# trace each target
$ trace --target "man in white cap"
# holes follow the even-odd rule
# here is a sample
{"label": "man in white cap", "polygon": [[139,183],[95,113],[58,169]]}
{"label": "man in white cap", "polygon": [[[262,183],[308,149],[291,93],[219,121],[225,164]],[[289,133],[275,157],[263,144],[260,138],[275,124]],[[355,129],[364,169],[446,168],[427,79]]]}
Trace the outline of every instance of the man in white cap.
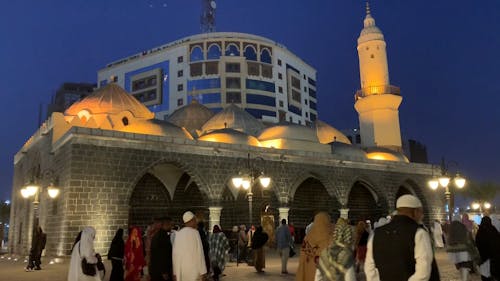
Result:
{"label": "man in white cap", "polygon": [[382,280],[386,281],[417,280],[439,280],[439,274],[435,262],[429,234],[422,225],[423,213],[422,204],[418,198],[412,195],[404,195],[399,197],[396,204],[397,214],[392,218],[391,222],[376,229],[368,242],[364,269],[367,281]]}
{"label": "man in white cap", "polygon": [[173,267],[174,279],[177,281],[187,281],[204,280],[206,276],[207,272],[204,256],[203,248],[199,233],[197,229],[197,220],[195,216],[192,212],[188,211],[183,214],[184,227],[176,233],[176,235],[173,247]]}

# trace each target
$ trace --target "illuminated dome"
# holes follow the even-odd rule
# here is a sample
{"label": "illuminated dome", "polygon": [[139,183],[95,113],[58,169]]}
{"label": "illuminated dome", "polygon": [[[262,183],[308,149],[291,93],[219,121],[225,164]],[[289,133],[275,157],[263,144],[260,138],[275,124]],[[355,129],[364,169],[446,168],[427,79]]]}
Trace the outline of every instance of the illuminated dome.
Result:
{"label": "illuminated dome", "polygon": [[337,141],[337,142],[341,142],[347,144],[351,144],[351,143],[347,137],[342,133],[338,130],[323,121],[317,120],[315,122],[315,127],[317,135],[318,138],[320,143],[326,144],[331,143]]}
{"label": "illuminated dome", "polygon": [[255,136],[264,128],[263,124],[247,112],[239,107],[233,104],[231,104],[215,115],[211,118],[202,126],[202,130],[204,134],[208,133],[214,130],[229,128],[251,135]]}
{"label": "illuminated dome", "polygon": [[173,137],[187,139],[193,139],[191,135],[184,129],[162,120],[153,119],[151,120],[138,120],[128,125],[121,127],[119,131],[142,134]]}
{"label": "illuminated dome", "polygon": [[367,148],[367,157],[368,159],[379,160],[391,161],[404,162],[409,163],[409,161],[407,157],[403,154],[399,152],[391,150],[386,148],[378,147]]}
{"label": "illuminated dome", "polygon": [[284,139],[304,141],[319,143],[318,137],[314,129],[301,125],[290,123],[279,124],[275,126],[265,129],[258,137],[259,141],[263,141],[275,139]]}
{"label": "illuminated dome", "polygon": [[65,115],[76,116],[83,111],[87,112],[91,115],[100,114],[118,114],[125,111],[129,111],[134,118],[146,119],[150,119],[154,118],[154,114],[132,96],[116,84],[108,84],[80,101],[75,103],[65,111]]}
{"label": "illuminated dome", "polygon": [[371,15],[371,14],[368,2],[367,1],[366,14],[364,21],[364,27],[362,30],[358,39],[358,44],[360,44],[367,41],[374,40],[384,40],[384,37],[382,32],[376,25],[375,20]]}
{"label": "illuminated dome", "polygon": [[332,148],[332,152],[334,155],[338,155],[345,156],[351,158],[367,159],[367,156],[365,151],[350,144],[348,144],[341,142],[335,142],[331,143]]}
{"label": "illuminated dome", "polygon": [[198,140],[204,141],[217,142],[234,144],[238,144],[256,146],[260,146],[259,141],[254,137],[233,129],[226,128],[224,129],[214,130],[210,132],[199,137]]}
{"label": "illuminated dome", "polygon": [[193,100],[190,104],[176,110],[168,117],[168,121],[180,127],[183,127],[191,133],[191,134],[196,135],[196,131],[201,130],[202,126],[215,114],[209,109],[197,101],[197,100]]}

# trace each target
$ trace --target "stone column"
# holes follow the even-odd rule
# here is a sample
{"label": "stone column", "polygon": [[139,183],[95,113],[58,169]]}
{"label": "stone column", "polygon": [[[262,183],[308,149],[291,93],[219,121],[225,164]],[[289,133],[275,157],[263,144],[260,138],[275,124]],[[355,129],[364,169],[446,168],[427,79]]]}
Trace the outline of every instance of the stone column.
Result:
{"label": "stone column", "polygon": [[281,221],[282,219],[286,219],[287,223],[289,223],[288,218],[288,216],[290,208],[288,207],[280,207],[278,208],[279,214],[279,220],[278,225],[281,225]]}
{"label": "stone column", "polygon": [[343,208],[339,209],[340,213],[340,217],[346,219],[347,221],[348,217],[348,213],[350,209],[346,208]]}
{"label": "stone column", "polygon": [[216,206],[215,206],[207,208],[209,209],[209,227],[208,231],[211,232],[212,232],[214,225],[219,225],[220,227],[220,219],[222,207]]}

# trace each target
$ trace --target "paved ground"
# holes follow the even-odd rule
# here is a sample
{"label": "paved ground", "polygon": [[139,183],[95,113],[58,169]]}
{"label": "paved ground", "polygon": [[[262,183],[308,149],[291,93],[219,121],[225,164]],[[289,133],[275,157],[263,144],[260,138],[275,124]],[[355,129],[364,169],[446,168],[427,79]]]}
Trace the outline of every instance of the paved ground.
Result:
{"label": "paved ground", "polygon": [[[295,280],[295,275],[298,265],[298,257],[291,258],[289,261],[288,275],[284,275],[280,274],[281,270],[280,260],[275,250],[267,250],[266,255],[266,264],[265,273],[261,274],[256,273],[254,268],[244,264],[229,263],[226,268],[224,274],[227,274],[221,279],[226,281],[233,280],[269,280],[276,281]],[[4,281],[62,281],[66,280],[67,276],[68,261],[58,264],[45,264],[42,271],[28,272],[24,272],[25,263],[23,259],[15,261],[13,259],[8,260],[6,255],[0,258],[0,280]],[[446,253],[442,250],[436,253],[437,264],[438,263],[441,275],[441,280],[446,281],[452,281],[459,280],[458,272],[453,265],[447,259]],[[473,273],[471,281],[480,281],[480,276]],[[110,264],[106,262],[106,267],[108,270],[108,275],[111,268]],[[359,276],[358,280],[364,280],[364,276]],[[49,262],[45,258],[43,262]]]}

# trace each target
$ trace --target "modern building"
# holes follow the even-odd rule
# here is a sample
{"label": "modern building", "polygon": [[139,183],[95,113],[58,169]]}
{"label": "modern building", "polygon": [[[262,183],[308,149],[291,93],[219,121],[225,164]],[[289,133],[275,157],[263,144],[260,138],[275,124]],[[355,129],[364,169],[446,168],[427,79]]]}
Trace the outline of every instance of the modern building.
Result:
{"label": "modern building", "polygon": [[99,88],[111,82],[118,84],[144,104],[155,114],[157,119],[166,119],[172,112],[196,99],[202,104],[216,112],[230,104],[236,104],[257,118],[269,122],[287,121],[298,124],[310,124],[317,119],[316,70],[279,43],[260,36],[240,33],[214,32],[191,36],[112,62],[98,72]]}
{"label": "modern building", "polygon": [[52,101],[49,105],[47,109],[47,118],[50,117],[53,112],[64,112],[68,108],[75,102],[80,100],[91,94],[97,86],[96,84],[88,83],[77,83],[67,82],[63,83],[57,91]]}

